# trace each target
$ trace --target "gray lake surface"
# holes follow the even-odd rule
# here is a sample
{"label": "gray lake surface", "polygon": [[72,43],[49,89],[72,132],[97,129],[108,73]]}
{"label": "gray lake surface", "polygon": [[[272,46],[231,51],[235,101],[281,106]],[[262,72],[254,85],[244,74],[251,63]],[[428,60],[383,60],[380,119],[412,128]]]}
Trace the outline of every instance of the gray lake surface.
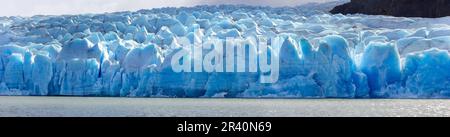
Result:
{"label": "gray lake surface", "polygon": [[80,117],[95,117],[99,116],[104,117],[142,117],[211,117],[215,116],[224,117],[324,117],[336,116],[341,117],[348,117],[355,116],[359,117],[386,116],[392,117],[403,116],[411,117],[422,116],[450,116],[450,99],[232,99],[210,98],[118,98],[96,97],[42,97],[20,96],[0,96],[0,116],[5,117],[69,117],[73,116]]}

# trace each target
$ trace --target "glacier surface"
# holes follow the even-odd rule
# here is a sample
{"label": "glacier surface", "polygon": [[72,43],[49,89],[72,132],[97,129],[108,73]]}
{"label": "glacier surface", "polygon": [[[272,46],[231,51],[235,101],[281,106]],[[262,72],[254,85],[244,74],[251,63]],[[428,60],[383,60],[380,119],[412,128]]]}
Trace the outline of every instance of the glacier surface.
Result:
{"label": "glacier surface", "polygon": [[[100,14],[18,17],[0,17],[0,95],[23,95],[42,96],[49,95],[82,96],[163,97],[282,97],[307,98],[450,98],[450,18],[427,19],[421,18],[407,18],[383,16],[330,14],[326,11],[328,4],[308,4],[302,6],[277,8],[236,5],[204,6],[142,10],[134,12],[120,12]],[[191,43],[216,37],[220,39],[233,38],[245,39],[256,36],[274,37],[268,50],[275,51],[268,56],[279,58],[279,80],[275,83],[260,83],[260,72],[229,73],[209,72],[173,72],[170,62],[175,53],[185,49],[177,44],[182,37],[188,38]],[[202,58],[189,53],[186,59],[193,62]],[[259,54],[258,49],[247,49]]]}

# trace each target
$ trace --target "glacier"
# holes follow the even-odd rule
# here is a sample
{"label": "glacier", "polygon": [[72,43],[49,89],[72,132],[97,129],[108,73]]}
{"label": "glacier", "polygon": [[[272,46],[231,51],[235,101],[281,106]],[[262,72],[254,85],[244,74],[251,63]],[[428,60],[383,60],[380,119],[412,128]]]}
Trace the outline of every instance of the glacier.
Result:
{"label": "glacier", "polygon": [[[450,17],[433,19],[423,18],[411,18],[356,14],[352,15],[333,14],[327,13],[331,3],[322,4],[309,4],[293,7],[265,7],[238,5],[226,5],[165,8],[97,14],[65,15],[52,16],[42,15],[30,17],[0,17],[0,95],[59,96],[165,97],[208,97],[279,98],[450,98]],[[179,44],[184,37],[192,43],[211,39],[215,37],[219,39],[236,38],[245,40],[257,36],[272,38],[268,43],[269,57],[279,58],[279,80],[274,83],[261,83],[261,76],[266,74],[260,71],[236,73],[232,72],[174,72],[170,63],[179,51],[188,53],[180,62],[194,62],[204,58],[191,52],[190,47],[184,47]],[[261,55],[261,49],[246,48],[250,52]]]}

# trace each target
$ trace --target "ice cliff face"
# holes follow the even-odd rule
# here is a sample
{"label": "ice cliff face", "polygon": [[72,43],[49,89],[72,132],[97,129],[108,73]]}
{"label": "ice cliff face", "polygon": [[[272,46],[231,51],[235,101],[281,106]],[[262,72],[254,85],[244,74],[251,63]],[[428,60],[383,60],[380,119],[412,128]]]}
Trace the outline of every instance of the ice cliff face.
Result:
{"label": "ice cliff face", "polygon": [[[450,25],[449,18],[432,19],[410,18],[399,18],[379,16],[329,14],[321,10],[320,5],[310,5],[288,8],[279,8],[240,6],[200,6],[188,8],[169,8],[89,15],[36,16],[27,18],[21,17],[0,17],[0,95],[7,95],[127,96],[152,97],[289,97],[312,98],[416,98],[450,97]],[[269,57],[277,57],[279,64],[279,77],[276,83],[261,83],[261,72],[226,73],[212,72],[174,72],[170,62],[177,52],[184,51],[188,53],[184,61],[202,60],[205,56],[198,56],[185,47],[179,46],[180,38],[185,37],[192,43],[208,40],[215,36],[220,39],[233,38],[245,39],[257,36],[273,38],[267,50],[274,51]],[[261,49],[249,48],[249,51],[259,54]]]}

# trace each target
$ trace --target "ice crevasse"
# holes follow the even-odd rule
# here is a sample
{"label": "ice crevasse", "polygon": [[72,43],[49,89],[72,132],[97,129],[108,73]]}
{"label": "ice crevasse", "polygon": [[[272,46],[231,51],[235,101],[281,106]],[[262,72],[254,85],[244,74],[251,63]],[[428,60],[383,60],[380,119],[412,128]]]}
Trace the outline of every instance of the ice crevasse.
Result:
{"label": "ice crevasse", "polygon": [[[78,96],[169,97],[250,97],[335,98],[450,98],[450,23],[427,19],[416,19],[379,16],[329,14],[318,6],[277,8],[248,6],[220,5],[222,6],[203,6],[176,8],[168,8],[99,14],[23,17],[0,17],[0,95],[24,95],[43,96],[47,95]],[[260,83],[260,76],[265,74],[258,72],[222,73],[218,72],[174,72],[170,62],[177,52],[185,50],[188,54],[183,60],[192,62],[203,59],[184,47],[177,44],[182,37],[186,37],[192,43],[216,37],[222,39],[233,37],[243,39],[258,36],[273,37],[267,50],[274,51],[269,55],[279,59],[279,77],[276,83]],[[257,54],[262,54],[259,49],[246,49]]]}

